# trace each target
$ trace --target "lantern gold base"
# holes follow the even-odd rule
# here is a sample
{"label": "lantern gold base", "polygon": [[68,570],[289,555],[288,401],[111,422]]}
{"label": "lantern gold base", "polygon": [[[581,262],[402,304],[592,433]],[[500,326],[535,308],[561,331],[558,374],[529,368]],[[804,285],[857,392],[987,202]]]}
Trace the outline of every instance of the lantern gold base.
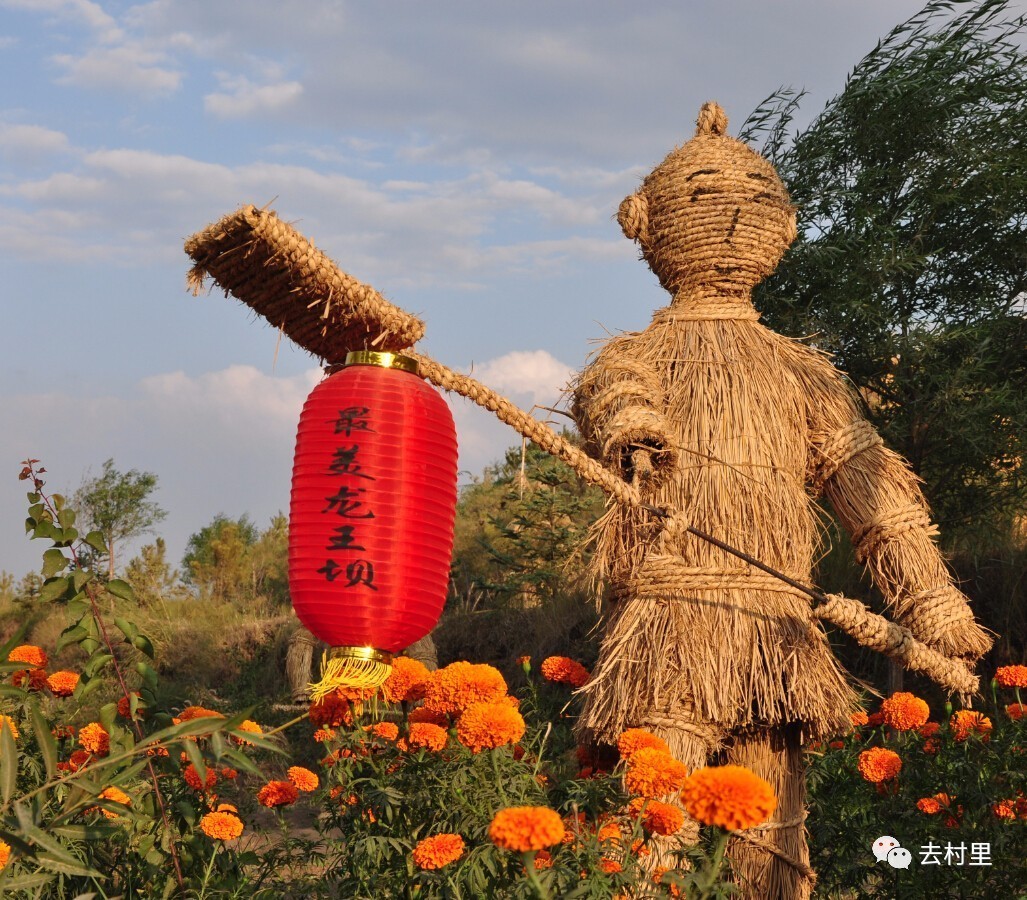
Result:
{"label": "lantern gold base", "polygon": [[370,647],[332,647],[323,656],[320,681],[309,685],[309,695],[312,701],[318,702],[340,688],[375,689],[385,682],[392,670],[392,654]]}

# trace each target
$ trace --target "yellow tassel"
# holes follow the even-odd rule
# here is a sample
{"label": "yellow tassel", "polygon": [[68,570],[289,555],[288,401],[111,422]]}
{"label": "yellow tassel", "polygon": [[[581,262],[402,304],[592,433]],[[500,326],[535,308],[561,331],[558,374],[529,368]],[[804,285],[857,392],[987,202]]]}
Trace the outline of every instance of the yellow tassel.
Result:
{"label": "yellow tassel", "polygon": [[359,689],[378,688],[386,681],[392,670],[392,658],[390,654],[368,647],[333,647],[323,655],[320,681],[308,685],[309,696],[313,702],[319,702],[339,688],[355,688]]}

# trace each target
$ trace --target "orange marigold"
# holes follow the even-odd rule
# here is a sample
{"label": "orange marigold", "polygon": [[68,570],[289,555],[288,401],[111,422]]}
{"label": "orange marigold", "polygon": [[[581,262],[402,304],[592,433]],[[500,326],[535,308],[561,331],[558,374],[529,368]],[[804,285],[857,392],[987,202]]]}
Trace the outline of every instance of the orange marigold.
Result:
{"label": "orange marigold", "polygon": [[409,725],[408,742],[411,747],[423,747],[432,751],[440,751],[445,748],[448,738],[448,734],[446,730],[434,724],[426,722],[416,722]]}
{"label": "orange marigold", "polygon": [[492,666],[458,661],[435,671],[424,685],[424,706],[434,711],[451,714],[459,714],[474,703],[498,701],[507,694],[507,685],[501,673]]}
{"label": "orange marigold", "polygon": [[58,762],[57,768],[62,771],[78,772],[87,762],[92,757],[87,751],[79,749],[73,752],[67,762]]}
{"label": "orange marigold", "polygon": [[143,714],[144,708],[141,702],[141,695],[137,692],[132,692],[130,696],[123,696],[119,698],[117,705],[117,711],[119,715],[126,719],[131,718],[131,698],[135,698],[136,702],[136,720],[141,719]]}
{"label": "orange marigold", "polygon": [[992,804],[992,809],[993,815],[1000,819],[1009,820],[1016,820],[1016,815],[1014,801],[1007,799]]}
{"label": "orange marigold", "polygon": [[534,860],[534,866],[536,870],[543,870],[552,868],[553,860],[549,851],[545,850],[541,850],[536,853]]}
{"label": "orange marigold", "polygon": [[78,684],[80,677],[77,673],[65,670],[61,670],[53,673],[47,679],[47,685],[52,693],[56,696],[61,697],[71,696]]}
{"label": "orange marigold", "polygon": [[860,709],[850,714],[850,720],[853,726],[856,727],[864,726],[868,724],[868,715],[864,710]]}
{"label": "orange marigold", "polygon": [[1027,666],[1023,665],[1011,665],[1001,667],[996,670],[995,677],[998,684],[1005,688],[1027,688]]}
{"label": "orange marigold", "polygon": [[34,668],[15,672],[12,678],[13,686],[36,692],[41,691],[48,686],[48,681],[47,672],[42,668]]}
{"label": "orange marigold", "polygon": [[293,766],[288,769],[288,776],[289,780],[299,791],[310,792],[316,790],[319,785],[319,778],[315,773],[308,769],[298,766]]}
{"label": "orange marigold", "polygon": [[1012,720],[1021,720],[1027,713],[1027,705],[1020,703],[1006,705],[1005,710],[1008,717]]}
{"label": "orange marigold", "polygon": [[936,735],[940,729],[940,724],[936,722],[932,722],[928,721],[916,729],[919,735],[926,738],[930,738]]}
{"label": "orange marigold", "polygon": [[[259,735],[263,735],[263,729],[258,723],[247,719],[240,723],[236,730],[250,734]],[[242,745],[252,745],[253,742],[244,737],[236,735],[232,735],[232,741],[237,744]]]}
{"label": "orange marigold", "polygon": [[624,731],[617,740],[618,751],[623,759],[629,759],[633,753],[642,748],[650,748],[657,749],[669,754],[671,750],[664,740],[644,729],[638,728],[632,728]]}
{"label": "orange marigold", "polygon": [[220,807],[218,811],[210,812],[203,816],[200,821],[200,828],[207,836],[215,840],[227,841],[236,839],[242,834],[244,827],[243,823],[233,811],[222,811]]}
{"label": "orange marigold", "polygon": [[420,707],[411,711],[408,716],[408,723],[412,724],[417,723],[429,723],[447,730],[450,726],[450,719],[447,714],[423,707]]}
{"label": "orange marigold", "polygon": [[923,726],[929,719],[930,712],[927,702],[909,692],[897,692],[882,702],[881,708],[884,724],[899,731],[909,731]]}
{"label": "orange marigold", "polygon": [[916,806],[920,811],[928,815],[934,815],[940,812],[942,807],[939,801],[933,796],[928,798],[922,798],[917,801]]}
{"label": "orange marigold", "polygon": [[992,723],[990,719],[979,712],[970,710],[960,710],[955,712],[950,721],[950,727],[953,733],[953,739],[958,742],[963,741],[975,734],[981,736],[983,740],[987,740],[992,730]]}
{"label": "orange marigold", "polygon": [[8,656],[8,661],[24,663],[29,666],[41,668],[45,667],[49,661],[46,652],[38,646],[26,644],[18,646],[12,649]]}
{"label": "orange marigold", "polygon": [[261,805],[271,808],[292,804],[298,799],[298,790],[295,785],[288,781],[271,780],[258,791],[257,798]]}
{"label": "orange marigold", "polygon": [[11,849],[10,845],[0,839],[0,871],[7,867],[10,857]]}
{"label": "orange marigold", "polygon": [[658,797],[679,791],[688,776],[687,767],[662,750],[650,747],[640,749],[634,752],[628,762],[628,767],[624,780],[628,792],[648,797]]}
{"label": "orange marigold", "polygon": [[631,815],[637,818],[641,813],[641,823],[646,831],[653,834],[665,835],[672,835],[679,831],[684,825],[684,814],[682,810],[674,805],[654,800],[647,800],[643,798],[635,798],[630,803],[628,808]]}
{"label": "orange marigold", "polygon": [[353,722],[353,709],[348,701],[341,696],[339,692],[335,691],[318,701],[311,704],[308,715],[314,726],[336,728],[342,726],[350,726]]}
{"label": "orange marigold", "polygon": [[392,722],[386,722],[382,721],[374,724],[367,729],[373,734],[378,737],[388,741],[394,741],[398,738],[399,732],[398,726]]}
{"label": "orange marigold", "polygon": [[777,807],[777,799],[770,784],[746,768],[734,764],[701,769],[689,776],[682,789],[681,796],[688,813],[702,824],[713,825],[729,830],[741,830],[754,827],[767,821]]}
{"label": "orange marigold", "polygon": [[238,771],[231,767],[221,767],[218,771],[218,778],[225,780],[235,780],[238,776]]}
{"label": "orange marigold", "polygon": [[[117,787],[111,786],[103,790],[99,795],[99,799],[106,800],[119,804],[126,807],[131,805],[131,797]],[[117,812],[101,807],[95,807],[88,811],[100,811],[107,818],[113,819],[118,818],[119,814]]]}
{"label": "orange marigold", "polygon": [[877,727],[883,724],[883,714],[879,711],[868,715],[867,720],[867,725],[873,727]]}
{"label": "orange marigold", "polygon": [[857,765],[860,773],[867,782],[880,783],[896,777],[902,769],[902,761],[898,754],[889,749],[875,747],[862,752],[859,757]]}
{"label": "orange marigold", "polygon": [[332,729],[328,729],[320,728],[315,730],[313,737],[316,743],[325,743],[335,739],[337,733]]}
{"label": "orange marigold", "polygon": [[587,669],[579,663],[567,657],[561,656],[551,656],[544,660],[541,666],[541,675],[547,680],[558,683],[565,683],[577,688],[581,687],[588,682],[591,676]]}
{"label": "orange marigold", "polygon": [[457,860],[463,853],[465,849],[465,843],[460,835],[448,833],[443,833],[422,839],[415,847],[413,853],[413,860],[418,867],[424,870],[434,870],[439,869]]}
{"label": "orange marigold", "polygon": [[109,734],[100,723],[92,722],[82,727],[78,734],[78,742],[83,749],[96,756],[106,756],[109,752]]}
{"label": "orange marigold", "polygon": [[622,866],[620,862],[611,858],[605,857],[600,860],[600,867],[603,872],[607,874],[614,874],[622,871]]}
{"label": "orange marigold", "polygon": [[525,732],[525,721],[519,712],[501,701],[476,703],[468,707],[461,716],[457,724],[457,736],[459,741],[476,753],[484,749],[491,749],[518,741]]}
{"label": "orange marigold", "polygon": [[192,705],[183,709],[177,718],[181,721],[186,721],[198,718],[224,718],[223,714],[197,705]]}
{"label": "orange marigold", "polygon": [[381,687],[382,695],[387,702],[394,703],[405,701],[410,702],[422,699],[424,692],[424,686],[430,677],[430,672],[420,661],[407,657],[401,656],[394,658],[391,673]]}
{"label": "orange marigold", "polygon": [[565,832],[564,824],[559,815],[553,810],[545,807],[531,806],[505,808],[497,812],[489,826],[489,838],[500,848],[520,852],[539,851],[561,842]]}
{"label": "orange marigold", "polygon": [[18,738],[20,733],[12,718],[9,716],[0,714],[0,727],[5,727],[9,729],[13,738]]}
{"label": "orange marigold", "polygon": [[205,778],[201,779],[198,771],[194,765],[190,763],[183,772],[183,777],[187,784],[196,791],[201,791],[213,789],[217,783],[217,772],[211,767],[206,767]]}

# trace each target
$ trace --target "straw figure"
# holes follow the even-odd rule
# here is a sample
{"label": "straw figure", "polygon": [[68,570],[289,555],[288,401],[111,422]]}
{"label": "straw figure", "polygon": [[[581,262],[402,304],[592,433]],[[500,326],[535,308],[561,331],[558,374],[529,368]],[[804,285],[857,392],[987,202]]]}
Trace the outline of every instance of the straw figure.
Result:
{"label": "straw figure", "polygon": [[817,547],[817,498],[828,500],[896,620],[927,646],[950,658],[977,660],[991,644],[946,570],[917,478],[862,417],[854,394],[823,354],[761,326],[750,293],[775,267],[796,235],[795,212],[773,166],[738,140],[726,136],[726,114],[714,103],[702,106],[695,137],[671,153],[619,207],[618,222],[672,298],[643,332],[618,335],[607,342],[577,379],[572,410],[591,454],[633,485],[651,506],[680,511],[661,526],[644,509],[616,503],[597,524],[593,575],[611,582],[614,604],[580,724],[585,739],[610,744],[627,727],[646,727],[666,739],[674,755],[694,769],[713,759],[747,766],[772,784],[780,801],[771,824],[732,843],[733,860],[747,897],[807,898],[813,881],[804,831],[805,793],[801,745],[846,730],[857,698],[813,613],[807,596],[687,532],[694,525],[808,585]]}

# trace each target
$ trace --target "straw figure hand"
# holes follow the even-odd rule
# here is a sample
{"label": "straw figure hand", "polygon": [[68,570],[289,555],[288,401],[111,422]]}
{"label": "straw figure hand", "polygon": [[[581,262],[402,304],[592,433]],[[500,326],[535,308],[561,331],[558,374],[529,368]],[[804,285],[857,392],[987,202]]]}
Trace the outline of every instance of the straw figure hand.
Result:
{"label": "straw figure hand", "polygon": [[[650,504],[678,511],[665,528],[629,504],[614,504],[596,525],[592,576],[609,580],[614,602],[579,725],[583,741],[612,745],[627,727],[645,727],[665,740],[676,757],[694,770],[712,759],[746,766],[771,783],[780,801],[770,824],[733,842],[730,851],[745,897],[804,899],[813,883],[804,831],[805,789],[801,744],[846,730],[857,698],[804,594],[690,534],[681,519],[808,585],[818,549],[816,495],[821,492],[833,507],[898,619],[926,643],[946,653],[976,659],[990,644],[944,568],[915,475],[860,416],[853,392],[821,353],[763,327],[751,300],[752,289],[771,273],[796,236],[795,212],[773,166],[728,134],[722,108],[709,102],[700,111],[695,138],[673,151],[620,206],[617,220],[672,298],[643,332],[619,334],[604,345],[577,379],[572,410],[589,452],[642,490]],[[653,470],[643,477],[647,455]]]}

